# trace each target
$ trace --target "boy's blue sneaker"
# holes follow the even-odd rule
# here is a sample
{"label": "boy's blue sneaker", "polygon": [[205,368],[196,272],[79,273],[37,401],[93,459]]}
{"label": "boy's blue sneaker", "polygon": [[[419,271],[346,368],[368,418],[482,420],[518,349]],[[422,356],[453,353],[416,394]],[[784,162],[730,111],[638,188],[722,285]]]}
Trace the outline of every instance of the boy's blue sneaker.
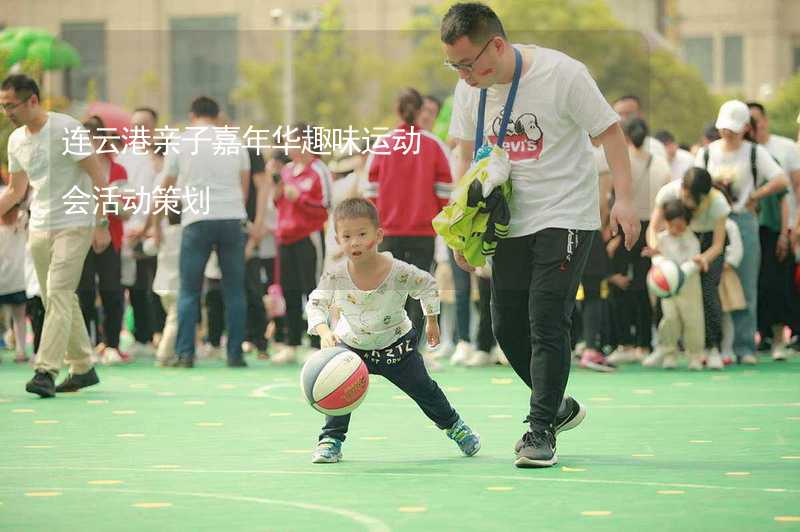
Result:
{"label": "boy's blue sneaker", "polygon": [[474,456],[480,449],[480,436],[476,433],[459,418],[455,424],[449,429],[445,430],[447,437],[456,442],[463,453],[467,456]]}
{"label": "boy's blue sneaker", "polygon": [[342,446],[342,441],[334,438],[326,437],[319,441],[317,447],[312,456],[312,463],[338,463],[342,458],[341,448]]}

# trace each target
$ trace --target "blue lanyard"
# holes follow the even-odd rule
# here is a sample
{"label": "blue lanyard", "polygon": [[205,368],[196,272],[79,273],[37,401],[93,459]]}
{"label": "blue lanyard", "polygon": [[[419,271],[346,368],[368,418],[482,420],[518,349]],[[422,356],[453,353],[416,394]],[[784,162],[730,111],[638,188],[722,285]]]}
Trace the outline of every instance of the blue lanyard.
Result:
{"label": "blue lanyard", "polygon": [[[514,47],[515,59],[515,68],[512,82],[504,109],[501,125],[496,144],[502,148],[511,114],[521,74],[522,58],[520,51]],[[484,122],[484,118],[487,94],[487,89],[481,89],[480,94],[474,150],[474,160],[477,159],[478,150],[483,146]]]}

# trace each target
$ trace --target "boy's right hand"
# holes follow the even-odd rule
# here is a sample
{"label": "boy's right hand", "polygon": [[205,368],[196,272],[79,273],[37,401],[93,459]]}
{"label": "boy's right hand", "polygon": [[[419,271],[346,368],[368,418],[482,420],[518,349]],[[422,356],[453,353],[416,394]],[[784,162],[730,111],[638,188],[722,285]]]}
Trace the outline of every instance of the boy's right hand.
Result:
{"label": "boy's right hand", "polygon": [[330,330],[320,335],[321,343],[321,348],[328,348],[335,347],[339,342],[339,338]]}

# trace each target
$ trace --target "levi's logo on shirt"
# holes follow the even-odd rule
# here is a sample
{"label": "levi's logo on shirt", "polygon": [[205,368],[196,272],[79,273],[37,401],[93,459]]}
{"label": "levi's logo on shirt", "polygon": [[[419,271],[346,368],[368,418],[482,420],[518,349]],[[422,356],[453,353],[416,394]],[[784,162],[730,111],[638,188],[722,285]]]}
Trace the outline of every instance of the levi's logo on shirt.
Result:
{"label": "levi's logo on shirt", "polygon": [[[512,161],[517,161],[533,159],[539,161],[544,143],[544,136],[535,114],[528,112],[515,116],[512,111],[509,121],[504,141],[504,148]],[[502,122],[502,107],[492,122],[492,134],[488,137],[491,144],[496,144]]]}

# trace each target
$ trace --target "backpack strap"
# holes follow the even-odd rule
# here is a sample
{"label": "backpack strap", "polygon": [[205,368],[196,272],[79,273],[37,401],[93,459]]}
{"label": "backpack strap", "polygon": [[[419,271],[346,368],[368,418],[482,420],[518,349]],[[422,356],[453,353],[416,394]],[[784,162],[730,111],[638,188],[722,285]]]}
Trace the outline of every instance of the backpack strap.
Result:
{"label": "backpack strap", "polygon": [[753,178],[753,185],[755,191],[758,188],[757,179],[757,143],[751,143],[750,162],[751,167],[751,171]]}
{"label": "backpack strap", "polygon": [[703,157],[704,165],[704,169],[708,170],[709,158],[710,156],[709,151],[710,151],[708,147],[707,147],[705,148],[704,149]]}

